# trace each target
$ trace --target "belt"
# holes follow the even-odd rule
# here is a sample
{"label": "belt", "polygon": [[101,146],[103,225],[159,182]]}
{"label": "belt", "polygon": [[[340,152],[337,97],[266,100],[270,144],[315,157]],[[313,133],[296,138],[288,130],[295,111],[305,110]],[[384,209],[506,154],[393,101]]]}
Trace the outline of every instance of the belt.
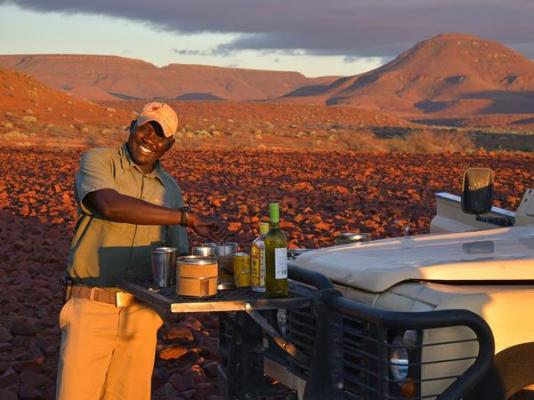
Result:
{"label": "belt", "polygon": [[93,301],[101,302],[115,305],[117,307],[124,307],[132,305],[135,303],[135,298],[131,293],[125,292],[113,292],[96,287],[89,287],[81,285],[73,285],[70,290],[70,297],[83,298]]}

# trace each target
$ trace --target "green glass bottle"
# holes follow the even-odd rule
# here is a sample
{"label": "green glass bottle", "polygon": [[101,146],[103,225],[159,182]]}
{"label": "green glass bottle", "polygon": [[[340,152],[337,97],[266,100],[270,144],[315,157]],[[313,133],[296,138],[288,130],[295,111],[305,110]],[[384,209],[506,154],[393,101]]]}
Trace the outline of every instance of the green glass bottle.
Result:
{"label": "green glass bottle", "polygon": [[279,207],[278,203],[269,203],[270,217],[270,229],[265,238],[266,275],[265,277],[266,297],[288,297],[287,262],[287,244],[285,236],[279,226]]}

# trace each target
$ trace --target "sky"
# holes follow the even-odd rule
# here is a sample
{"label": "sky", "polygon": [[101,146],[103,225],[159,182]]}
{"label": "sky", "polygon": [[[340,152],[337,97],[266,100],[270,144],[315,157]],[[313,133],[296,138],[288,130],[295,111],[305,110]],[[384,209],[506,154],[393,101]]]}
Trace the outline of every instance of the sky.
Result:
{"label": "sky", "polygon": [[389,61],[416,43],[441,33],[456,32],[476,35],[485,39],[496,40],[534,60],[534,0],[227,0],[38,0],[0,0],[0,54],[97,54],[114,55],[145,60],[159,66],[175,63],[198,64],[262,69],[299,71],[307,76],[352,75],[373,69]]}

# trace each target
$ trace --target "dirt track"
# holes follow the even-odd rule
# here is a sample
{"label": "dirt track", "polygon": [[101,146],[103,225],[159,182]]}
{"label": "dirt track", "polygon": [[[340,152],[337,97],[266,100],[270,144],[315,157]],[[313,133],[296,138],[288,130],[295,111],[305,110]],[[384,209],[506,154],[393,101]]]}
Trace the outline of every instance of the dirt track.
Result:
{"label": "dirt track", "polygon": [[[468,166],[491,166],[496,172],[496,205],[515,209],[525,188],[533,186],[534,156],[526,154],[468,155],[340,154],[336,153],[176,152],[165,157],[164,164],[181,185],[187,201],[194,209],[209,213],[216,212],[228,223],[232,236],[244,246],[254,237],[259,219],[266,218],[267,202],[278,200],[282,206],[283,225],[292,247],[317,247],[331,244],[338,233],[346,231],[370,232],[374,238],[400,235],[404,226],[409,224],[413,233],[426,233],[434,208],[434,193],[440,191],[459,192],[461,171]],[[53,398],[59,336],[57,316],[61,301],[60,279],[63,272],[75,215],[72,187],[79,156],[77,151],[3,150],[0,154],[0,240],[2,259],[0,274],[0,399],[11,399],[16,392],[21,399]],[[195,315],[170,323],[162,332],[154,378],[154,398],[219,399],[214,370],[217,364],[215,318]],[[193,245],[200,240],[193,237]]]}

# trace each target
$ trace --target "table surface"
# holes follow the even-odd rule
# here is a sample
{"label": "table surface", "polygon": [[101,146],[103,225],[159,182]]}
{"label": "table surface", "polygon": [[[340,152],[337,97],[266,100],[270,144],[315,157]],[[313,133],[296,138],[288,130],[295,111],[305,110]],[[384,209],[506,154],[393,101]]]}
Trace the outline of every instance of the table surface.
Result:
{"label": "table surface", "polygon": [[165,313],[216,312],[243,311],[300,308],[308,307],[313,297],[313,292],[301,288],[297,291],[292,290],[293,285],[290,284],[290,295],[286,298],[267,298],[264,293],[254,291],[249,287],[243,287],[223,290],[219,290],[217,295],[205,298],[183,297],[177,294],[174,287],[159,288],[154,286],[151,282],[141,282],[121,281],[118,286],[132,294],[138,299]]}

